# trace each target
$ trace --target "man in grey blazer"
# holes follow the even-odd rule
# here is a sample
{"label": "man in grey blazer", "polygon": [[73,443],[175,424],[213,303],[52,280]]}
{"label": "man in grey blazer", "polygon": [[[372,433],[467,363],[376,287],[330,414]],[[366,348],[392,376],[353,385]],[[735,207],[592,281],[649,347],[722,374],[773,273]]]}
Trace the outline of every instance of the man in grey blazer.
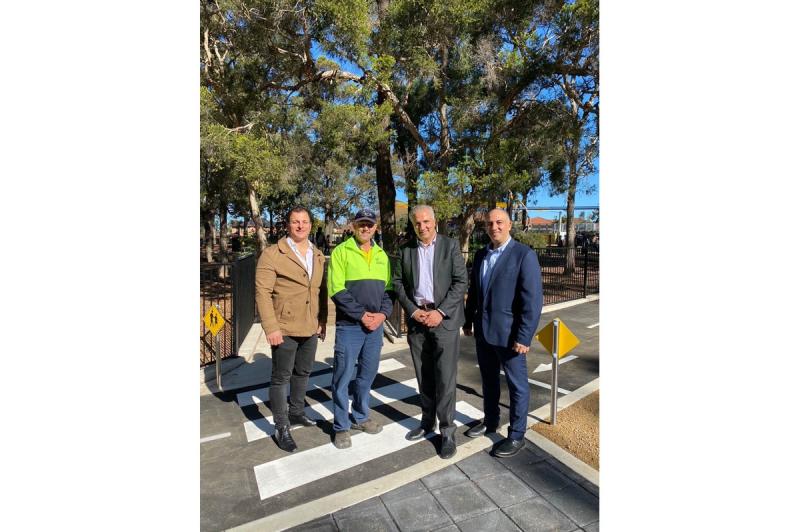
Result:
{"label": "man in grey blazer", "polygon": [[467,286],[467,271],[457,241],[437,233],[435,215],[431,206],[418,205],[408,214],[418,238],[401,248],[399,260],[393,271],[393,283],[398,300],[403,307],[408,321],[408,340],[419,386],[422,417],[420,426],[407,434],[406,439],[415,440],[434,430],[438,418],[441,437],[440,456],[445,459],[452,457],[456,452],[454,420],[457,364],[459,349],[460,328],[464,322],[464,297]]}

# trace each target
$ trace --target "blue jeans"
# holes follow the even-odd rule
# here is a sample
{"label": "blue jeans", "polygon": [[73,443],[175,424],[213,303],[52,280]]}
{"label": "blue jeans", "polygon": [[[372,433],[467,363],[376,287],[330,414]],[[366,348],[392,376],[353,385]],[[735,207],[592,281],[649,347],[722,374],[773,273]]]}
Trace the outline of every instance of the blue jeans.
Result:
{"label": "blue jeans", "polygon": [[[356,377],[353,386],[352,416],[356,423],[364,423],[369,417],[369,404],[370,390],[378,369],[381,348],[383,343],[383,324],[371,332],[360,325],[338,325],[336,329],[332,385],[331,384],[334,408],[334,421],[333,428],[336,432],[349,430],[350,426],[348,398],[350,382],[355,370]],[[354,370],[356,361],[358,361],[358,369]]]}

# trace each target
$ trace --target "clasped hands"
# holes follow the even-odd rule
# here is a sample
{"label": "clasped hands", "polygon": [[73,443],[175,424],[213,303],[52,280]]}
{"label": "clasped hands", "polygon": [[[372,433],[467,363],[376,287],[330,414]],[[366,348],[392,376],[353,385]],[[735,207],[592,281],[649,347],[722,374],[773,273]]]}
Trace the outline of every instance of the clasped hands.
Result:
{"label": "clasped hands", "polygon": [[362,324],[369,330],[372,331],[376,330],[386,319],[386,315],[380,312],[375,313],[369,312],[365,312],[361,319]]}
{"label": "clasped hands", "polygon": [[419,309],[413,313],[412,318],[426,326],[430,328],[436,327],[442,322],[443,318],[442,314],[438,310],[426,311]]}

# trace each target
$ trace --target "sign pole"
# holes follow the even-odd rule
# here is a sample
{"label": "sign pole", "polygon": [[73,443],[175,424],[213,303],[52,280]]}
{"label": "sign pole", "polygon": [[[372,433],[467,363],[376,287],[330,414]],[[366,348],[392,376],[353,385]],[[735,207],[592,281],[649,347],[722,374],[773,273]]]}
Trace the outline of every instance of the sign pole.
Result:
{"label": "sign pole", "polygon": [[557,407],[558,373],[558,357],[559,323],[559,319],[557,318],[553,320],[552,361],[552,372],[551,395],[551,426],[556,424]]}
{"label": "sign pole", "polygon": [[[219,391],[222,391],[221,370],[221,356],[220,339],[218,334],[214,335],[215,353],[215,366],[216,380],[217,386]],[[216,304],[215,306],[219,311],[219,308]]]}

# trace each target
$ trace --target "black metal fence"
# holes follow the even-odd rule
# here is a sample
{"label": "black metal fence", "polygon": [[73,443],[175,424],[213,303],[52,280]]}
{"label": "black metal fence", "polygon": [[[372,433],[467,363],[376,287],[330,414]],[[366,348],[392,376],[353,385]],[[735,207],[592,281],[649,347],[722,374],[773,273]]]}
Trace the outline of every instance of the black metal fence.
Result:
{"label": "black metal fence", "polygon": [[[591,294],[599,294],[599,251],[590,251],[588,246],[575,248],[572,252],[574,257],[574,267],[571,271],[567,271],[568,248],[564,247],[557,247],[535,248],[541,269],[544,305],[549,305],[584,298]],[[400,304],[396,301],[394,305],[392,316],[387,321],[390,333],[396,336],[401,336],[406,333],[406,322],[405,313]],[[471,271],[474,253],[463,252],[468,271]]]}
{"label": "black metal fence", "polygon": [[215,361],[213,348],[214,342],[210,331],[206,328],[203,317],[212,305],[217,305],[226,322],[218,334],[220,338],[220,357],[227,358],[236,355],[256,317],[255,300],[255,255],[250,254],[242,257],[231,263],[203,263],[200,267],[200,364],[205,365]]}
{"label": "black metal fence", "polygon": [[566,267],[569,250],[565,247],[551,247],[534,249],[537,254],[542,274],[542,281],[544,297],[544,305],[548,305],[583,298],[591,294],[599,294],[599,251],[589,251],[588,246],[572,250],[574,267],[569,273]]}

